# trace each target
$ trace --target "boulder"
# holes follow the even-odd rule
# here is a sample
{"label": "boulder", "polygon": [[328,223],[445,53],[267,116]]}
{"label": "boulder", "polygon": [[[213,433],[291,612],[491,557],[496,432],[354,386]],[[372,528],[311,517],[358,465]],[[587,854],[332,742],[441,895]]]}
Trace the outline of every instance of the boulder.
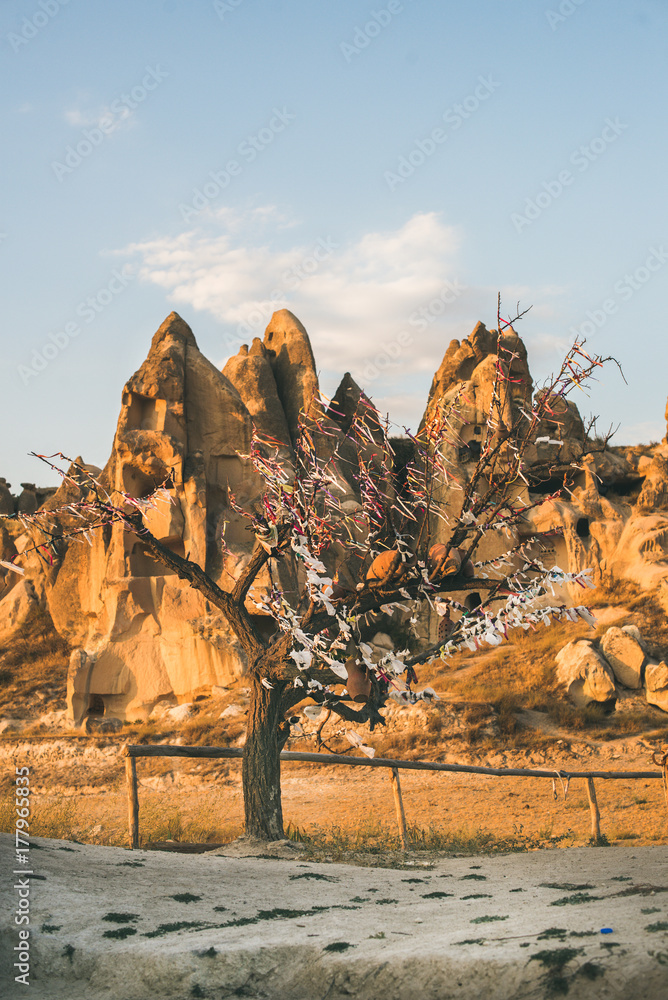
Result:
{"label": "boulder", "polygon": [[193,703],[185,703],[171,708],[165,713],[165,717],[172,722],[179,723],[185,721],[193,716]]}
{"label": "boulder", "polygon": [[174,706],[173,702],[168,700],[160,700],[153,707],[149,715],[149,720],[154,721],[162,719]]}
{"label": "boulder", "polygon": [[626,688],[635,689],[640,688],[642,683],[643,668],[646,660],[646,655],[640,640],[640,634],[636,626],[625,626],[621,628],[615,627],[609,628],[601,639],[600,646],[601,651],[612,669],[616,680]]}
{"label": "boulder", "polygon": [[22,578],[0,602],[0,638],[6,641],[12,637],[24,624],[33,610],[39,607],[33,584],[30,580]]}
{"label": "boulder", "polygon": [[659,582],[656,595],[659,602],[664,611],[668,615],[668,578],[662,578]]}
{"label": "boulder", "polygon": [[645,673],[645,685],[646,699],[648,703],[668,712],[668,666],[664,661],[656,663],[652,661],[646,664]]}
{"label": "boulder", "polygon": [[220,685],[213,685],[211,691],[211,697],[216,698],[225,697],[229,692],[230,688]]}
{"label": "boulder", "polygon": [[18,512],[27,515],[33,514],[39,507],[35,485],[30,483],[21,483],[22,493],[19,495],[17,507]]}
{"label": "boulder", "polygon": [[394,644],[390,636],[380,631],[375,633],[370,642],[374,654],[374,658],[377,660],[393,652],[394,650]]}
{"label": "boulder", "polygon": [[577,707],[583,708],[592,703],[599,703],[613,709],[617,697],[613,672],[608,664],[588,640],[579,640],[567,644],[556,656],[558,682],[564,686],[569,697]]}
{"label": "boulder", "polygon": [[221,719],[229,719],[236,718],[245,714],[245,710],[239,705],[233,702],[222,711],[219,717]]}

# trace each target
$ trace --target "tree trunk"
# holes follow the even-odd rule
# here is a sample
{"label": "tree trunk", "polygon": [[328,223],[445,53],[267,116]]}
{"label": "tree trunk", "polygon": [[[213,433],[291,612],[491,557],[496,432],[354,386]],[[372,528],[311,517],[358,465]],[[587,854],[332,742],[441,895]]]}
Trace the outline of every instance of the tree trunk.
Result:
{"label": "tree trunk", "polygon": [[270,690],[264,687],[257,678],[252,678],[246,741],[242,765],[242,775],[245,813],[245,835],[267,840],[284,839],[280,778],[280,754],[278,726],[282,719],[281,704],[284,684],[278,683]]}

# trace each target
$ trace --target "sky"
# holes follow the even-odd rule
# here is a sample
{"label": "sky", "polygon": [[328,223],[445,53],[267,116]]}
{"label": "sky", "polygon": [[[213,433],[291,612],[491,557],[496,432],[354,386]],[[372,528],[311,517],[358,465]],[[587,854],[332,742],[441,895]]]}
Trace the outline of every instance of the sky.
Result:
{"label": "sky", "polygon": [[575,336],[586,336],[589,350],[619,360],[626,382],[611,363],[578,401],[583,416],[598,414],[601,429],[619,426],[614,443],[644,443],[664,437],[667,389],[665,295],[668,261],[667,163],[668,3],[664,0],[273,0],[1,0],[0,9],[1,112],[4,141],[0,255],[4,286],[0,351],[5,395],[0,470],[16,490],[21,482],[54,483],[51,473],[28,453],[63,453],[103,466],[111,449],[123,386],[147,355],[153,333],[173,309],[190,324],[202,351],[216,366],[264,330],[274,309],[289,307],[309,330],[324,393],[331,395],[347,370],[398,427],[417,427],[434,374],[451,339],[466,337],[479,320],[494,328],[499,292],[505,318],[532,306],[517,327],[527,346],[535,382],[554,371]]}

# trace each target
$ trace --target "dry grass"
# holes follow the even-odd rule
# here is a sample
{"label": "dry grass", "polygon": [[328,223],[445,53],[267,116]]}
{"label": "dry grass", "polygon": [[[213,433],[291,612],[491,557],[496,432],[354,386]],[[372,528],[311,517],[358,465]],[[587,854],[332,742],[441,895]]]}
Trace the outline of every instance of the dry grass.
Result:
{"label": "dry grass", "polygon": [[376,730],[373,737],[368,737],[373,743],[377,756],[395,759],[416,760],[432,760],[441,756],[443,737],[441,733],[442,720],[435,715],[430,717],[425,728],[416,728],[404,731],[387,731],[383,729]]}
{"label": "dry grass", "polygon": [[[568,643],[580,638],[601,639],[609,624],[592,629],[584,623],[554,623],[548,628],[543,626],[525,631],[518,629],[511,634],[510,641],[494,651],[483,653],[460,653],[445,664],[435,663],[420,669],[420,680],[431,684],[447,697],[467,704],[467,719],[471,724],[465,735],[468,742],[490,748],[501,743],[504,748],[532,748],[545,743],[546,737],[523,728],[517,723],[517,713],[527,709],[545,713],[556,726],[577,734],[588,733],[599,739],[613,739],[621,736],[649,733],[665,737],[668,721],[663,725],[653,710],[606,714],[596,706],[578,710],[568,702],[556,681],[555,655]],[[668,618],[656,599],[631,583],[619,582],[610,587],[601,587],[587,594],[588,605],[594,608],[620,607],[620,622],[637,624],[646,640],[651,655],[660,659],[668,657]],[[494,726],[499,738],[490,739],[485,734],[484,712],[480,706],[485,703],[492,705],[497,715]]]}
{"label": "dry grass", "polygon": [[[314,860],[325,858],[332,861],[347,860],[359,854],[378,856],[401,853],[402,846],[396,827],[373,821],[365,821],[355,826],[343,827],[336,825],[324,827],[313,824],[305,828],[289,825],[285,832],[290,839],[305,844],[309,850],[307,857]],[[407,848],[414,852],[433,854],[451,854],[474,855],[517,852],[547,846],[554,846],[557,841],[572,839],[569,835],[555,838],[543,830],[537,837],[526,835],[499,836],[479,828],[473,829],[463,828],[453,831],[431,824],[427,826],[412,824],[407,827]]]}
{"label": "dry grass", "polygon": [[[36,609],[31,614],[18,635],[6,646],[0,646],[0,716],[27,719],[37,704],[42,712],[65,708],[66,682],[70,650],[68,645],[56,632],[48,612]],[[40,700],[39,695],[46,696]]]}
{"label": "dry grass", "polygon": [[[150,842],[171,840],[193,843],[226,843],[242,833],[242,822],[236,814],[231,818],[225,818],[231,806],[224,792],[214,791],[207,801],[205,809],[202,794],[178,795],[174,802],[174,791],[159,794],[140,792],[140,843],[144,845]],[[124,790],[102,796],[63,797],[47,796],[36,797],[30,820],[30,836],[60,839],[115,846],[128,846],[127,798]],[[12,831],[14,818],[13,799],[5,798],[0,801],[0,830]]]}

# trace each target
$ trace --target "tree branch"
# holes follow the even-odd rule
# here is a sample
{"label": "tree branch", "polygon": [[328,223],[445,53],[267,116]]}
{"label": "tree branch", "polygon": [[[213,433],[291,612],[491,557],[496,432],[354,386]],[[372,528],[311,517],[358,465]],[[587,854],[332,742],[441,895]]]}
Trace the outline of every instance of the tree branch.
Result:
{"label": "tree branch", "polygon": [[145,525],[141,513],[125,515],[125,520],[135,532],[145,546],[160,563],[173,570],[179,578],[188,580],[191,586],[200,591],[209,602],[222,611],[251,661],[257,658],[264,646],[252,623],[243,603],[236,601],[233,595],[221,589],[198,564],[175,553],[158,541]]}

